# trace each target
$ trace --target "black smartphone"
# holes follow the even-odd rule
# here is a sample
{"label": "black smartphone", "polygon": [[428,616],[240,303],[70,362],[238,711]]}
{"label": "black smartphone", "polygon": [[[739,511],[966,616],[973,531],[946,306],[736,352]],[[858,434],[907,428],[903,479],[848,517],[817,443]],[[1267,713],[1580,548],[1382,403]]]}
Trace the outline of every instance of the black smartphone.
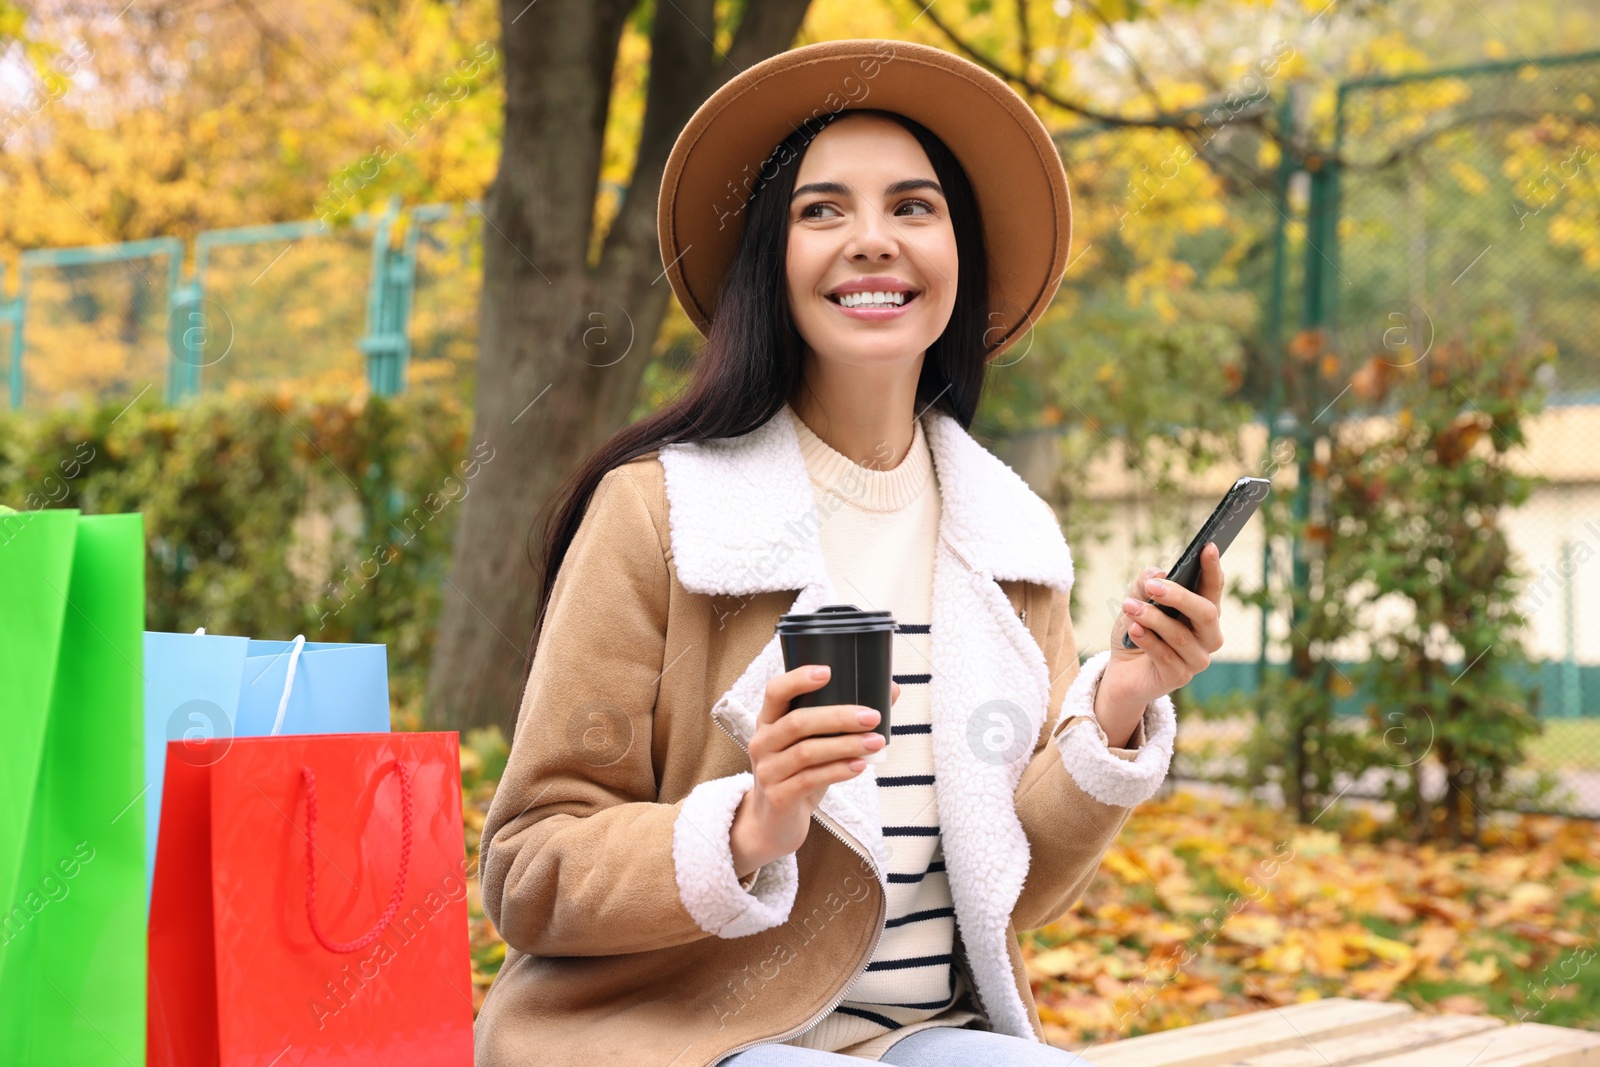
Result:
{"label": "black smartphone", "polygon": [[[1167,573],[1165,579],[1191,591],[1197,591],[1201,570],[1201,553],[1207,543],[1216,542],[1220,554],[1224,553],[1270,491],[1271,483],[1267,478],[1241,477],[1231,487]],[[1187,623],[1186,617],[1177,610],[1148,599],[1147,603],[1154,604],[1171,617]],[[1121,642],[1126,649],[1138,648],[1125,632]]]}

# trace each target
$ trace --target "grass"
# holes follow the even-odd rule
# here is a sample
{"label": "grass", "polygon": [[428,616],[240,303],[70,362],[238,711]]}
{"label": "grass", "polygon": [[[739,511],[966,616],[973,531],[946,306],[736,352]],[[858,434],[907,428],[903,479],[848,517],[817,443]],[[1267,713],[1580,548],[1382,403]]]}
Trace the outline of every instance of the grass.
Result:
{"label": "grass", "polygon": [[1530,741],[1529,749],[1530,763],[1543,768],[1574,770],[1600,770],[1600,718],[1579,719],[1545,719],[1542,733]]}
{"label": "grass", "polygon": [[[1528,741],[1528,765],[1543,769],[1586,771],[1600,770],[1600,717],[1575,719],[1545,719],[1543,732]],[[1199,755],[1210,749],[1221,752],[1243,744],[1248,738],[1252,723],[1247,719],[1208,720],[1191,716],[1181,720],[1178,741],[1179,751]],[[1363,728],[1361,720],[1345,720],[1340,724],[1352,729]]]}

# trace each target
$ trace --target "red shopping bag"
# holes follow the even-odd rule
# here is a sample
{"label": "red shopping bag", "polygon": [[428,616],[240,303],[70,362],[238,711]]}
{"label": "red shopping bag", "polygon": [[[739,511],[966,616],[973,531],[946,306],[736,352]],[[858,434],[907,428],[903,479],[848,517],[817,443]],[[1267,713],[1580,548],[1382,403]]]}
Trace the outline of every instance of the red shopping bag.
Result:
{"label": "red shopping bag", "polygon": [[169,743],[149,931],[148,1062],[152,1067],[284,1067],[383,1063],[388,1067],[469,1067],[472,1060],[472,1006],[457,734],[449,732],[274,737]]}

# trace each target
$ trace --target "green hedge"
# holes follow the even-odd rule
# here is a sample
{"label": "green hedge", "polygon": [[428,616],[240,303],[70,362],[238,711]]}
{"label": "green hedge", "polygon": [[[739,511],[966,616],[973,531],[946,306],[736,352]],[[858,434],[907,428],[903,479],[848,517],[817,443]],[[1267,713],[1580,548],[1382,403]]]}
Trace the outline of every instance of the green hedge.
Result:
{"label": "green hedge", "polygon": [[[45,507],[74,507],[90,513],[143,512],[146,531],[147,628],[283,639],[303,633],[308,640],[386,643],[399,726],[413,718],[424,685],[454,524],[473,477],[493,452],[468,449],[471,413],[447,395],[409,394],[400,398],[267,394],[255,388],[238,395],[206,397],[176,409],[148,404],[0,416],[0,501],[20,510],[6,522],[26,522],[30,512]],[[0,523],[0,551],[15,530]]]}

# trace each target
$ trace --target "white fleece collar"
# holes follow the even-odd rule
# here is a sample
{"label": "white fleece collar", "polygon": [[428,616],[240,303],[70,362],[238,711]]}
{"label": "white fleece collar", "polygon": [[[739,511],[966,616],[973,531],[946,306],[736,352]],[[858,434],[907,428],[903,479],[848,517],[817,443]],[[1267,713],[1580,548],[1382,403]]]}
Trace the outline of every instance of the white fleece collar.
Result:
{"label": "white fleece collar", "polygon": [[[738,595],[805,587],[827,581],[813,493],[795,429],[781,409],[777,416],[744,436],[664,446],[660,454],[666,473],[674,561],[683,586],[693,592]],[[940,535],[972,568],[994,578],[1028,580],[1064,590],[1072,585],[1074,564],[1053,512],[1016,472],[978,442],[949,414],[931,408],[922,418],[941,493]]]}

